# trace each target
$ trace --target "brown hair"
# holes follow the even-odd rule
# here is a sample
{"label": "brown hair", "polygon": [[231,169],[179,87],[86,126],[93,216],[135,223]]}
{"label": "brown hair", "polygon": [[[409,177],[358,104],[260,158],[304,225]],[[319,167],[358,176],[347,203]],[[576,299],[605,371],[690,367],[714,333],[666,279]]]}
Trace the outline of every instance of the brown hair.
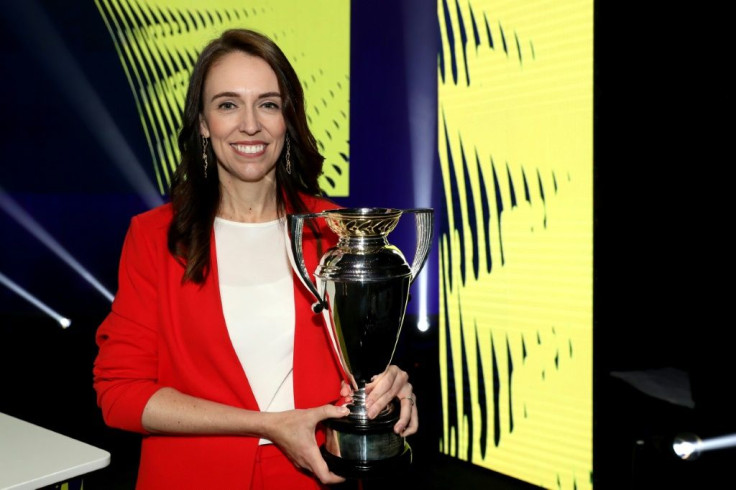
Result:
{"label": "brown hair", "polygon": [[[318,180],[322,171],[323,157],[318,151],[316,141],[308,126],[304,104],[303,90],[296,73],[281,49],[267,37],[251,30],[235,29],[227,31],[207,45],[199,55],[191,75],[182,118],[182,126],[178,139],[181,161],[173,176],[170,192],[174,216],[168,231],[168,249],[186,268],[183,279],[202,284],[208,275],[210,266],[210,241],[213,224],[220,202],[220,189],[215,156],[210,145],[206,150],[210,168],[205,178],[202,139],[200,132],[200,114],[203,109],[203,90],[206,77],[211,67],[226,54],[239,51],[261,58],[266,61],[276,74],[282,98],[282,109],[290,142],[291,174],[287,173],[283,164],[276,164],[277,204],[279,215],[289,212],[305,212],[305,205],[299,194],[322,195]],[[278,162],[286,158],[283,150]]]}

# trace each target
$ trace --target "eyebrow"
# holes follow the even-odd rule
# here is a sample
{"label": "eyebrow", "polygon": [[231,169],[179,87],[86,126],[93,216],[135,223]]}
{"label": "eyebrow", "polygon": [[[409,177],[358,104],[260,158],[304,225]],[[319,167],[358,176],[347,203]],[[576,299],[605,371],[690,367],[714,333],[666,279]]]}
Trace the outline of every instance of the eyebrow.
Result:
{"label": "eyebrow", "polygon": [[[233,92],[229,92],[225,91],[227,92],[222,92],[214,95],[211,99],[211,102],[219,98],[227,98],[229,97],[240,98],[240,94]],[[281,98],[281,94],[278,92],[267,92],[259,95],[258,100],[266,98],[275,97]]]}

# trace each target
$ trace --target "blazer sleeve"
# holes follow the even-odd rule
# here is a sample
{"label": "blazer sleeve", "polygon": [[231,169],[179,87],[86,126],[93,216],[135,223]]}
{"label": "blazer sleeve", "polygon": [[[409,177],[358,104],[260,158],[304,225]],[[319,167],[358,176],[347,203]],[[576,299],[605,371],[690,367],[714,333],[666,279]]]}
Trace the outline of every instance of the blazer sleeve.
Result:
{"label": "blazer sleeve", "polygon": [[158,305],[156,281],[157,255],[150,236],[158,233],[147,233],[142,227],[138,218],[133,218],[124,242],[119,266],[118,289],[111,311],[98,329],[96,336],[98,351],[93,370],[93,381],[98,400],[106,425],[135,432],[146,433],[141,421],[143,410],[150,397],[162,386],[158,384],[157,368],[158,364]]}

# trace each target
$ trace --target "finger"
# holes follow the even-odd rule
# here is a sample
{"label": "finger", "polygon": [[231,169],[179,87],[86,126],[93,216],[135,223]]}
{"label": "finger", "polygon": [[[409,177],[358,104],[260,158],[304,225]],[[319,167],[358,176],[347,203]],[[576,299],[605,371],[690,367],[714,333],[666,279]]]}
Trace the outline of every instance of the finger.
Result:
{"label": "finger", "polygon": [[[394,427],[395,434],[404,435],[405,430],[412,426],[412,422],[415,414],[417,413],[416,408],[416,399],[414,394],[410,393],[408,396],[399,396],[400,402],[400,412],[399,419]],[[416,432],[415,428],[414,432]]]}
{"label": "finger", "polygon": [[308,463],[312,473],[324,484],[334,484],[343,482],[346,480],[330,471],[328,466],[318,449],[315,448],[315,450],[310,452],[308,456]]}
{"label": "finger", "polygon": [[[390,365],[385,371],[372,377],[370,383],[366,384],[365,390],[367,395],[376,390],[384,390],[396,383],[396,378],[406,373],[394,365]],[[408,374],[405,378],[408,379]]]}
{"label": "finger", "polygon": [[320,455],[317,461],[313,461],[314,467],[313,472],[316,477],[324,484],[332,484],[341,483],[346,480],[330,471],[325,461]]}
{"label": "finger", "polygon": [[414,434],[417,432],[419,427],[418,412],[416,405],[412,407],[412,414],[409,425],[407,426],[402,435],[406,437]]}
{"label": "finger", "polygon": [[341,399],[337,404],[340,405],[349,404],[353,402],[353,389],[350,384],[343,380],[341,383],[340,393]]}
{"label": "finger", "polygon": [[375,383],[371,392],[366,399],[366,406],[370,418],[375,417],[395,396],[396,398],[401,390],[411,392],[411,386],[408,382],[408,374],[403,371],[397,369],[385,372]]}
{"label": "finger", "polygon": [[321,480],[323,484],[335,484],[342,483],[346,481],[345,478],[339,476],[331,472],[329,472],[328,476],[322,479],[323,478],[319,479]]}
{"label": "finger", "polygon": [[367,396],[379,385],[383,382],[385,377],[386,377],[391,366],[388,367],[387,370],[377,375],[372,376],[370,382],[365,385],[365,390]]}
{"label": "finger", "polygon": [[368,414],[369,418],[373,418],[390,403],[391,403],[394,398],[398,398],[400,400],[413,393],[412,385],[407,382],[399,389],[394,389],[397,387],[393,385],[392,389],[375,399],[373,403],[369,406],[367,406]]}
{"label": "finger", "polygon": [[346,398],[350,395],[352,391],[349,385],[344,381],[341,382],[340,394],[341,396]]}

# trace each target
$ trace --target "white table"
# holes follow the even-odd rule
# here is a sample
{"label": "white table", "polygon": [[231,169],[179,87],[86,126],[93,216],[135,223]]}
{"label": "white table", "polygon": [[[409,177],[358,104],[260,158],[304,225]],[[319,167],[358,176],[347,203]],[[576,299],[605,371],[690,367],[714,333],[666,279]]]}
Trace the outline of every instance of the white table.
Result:
{"label": "white table", "polygon": [[0,413],[0,490],[30,490],[65,481],[107,466],[110,462],[110,453],[82,442],[5,414]]}

